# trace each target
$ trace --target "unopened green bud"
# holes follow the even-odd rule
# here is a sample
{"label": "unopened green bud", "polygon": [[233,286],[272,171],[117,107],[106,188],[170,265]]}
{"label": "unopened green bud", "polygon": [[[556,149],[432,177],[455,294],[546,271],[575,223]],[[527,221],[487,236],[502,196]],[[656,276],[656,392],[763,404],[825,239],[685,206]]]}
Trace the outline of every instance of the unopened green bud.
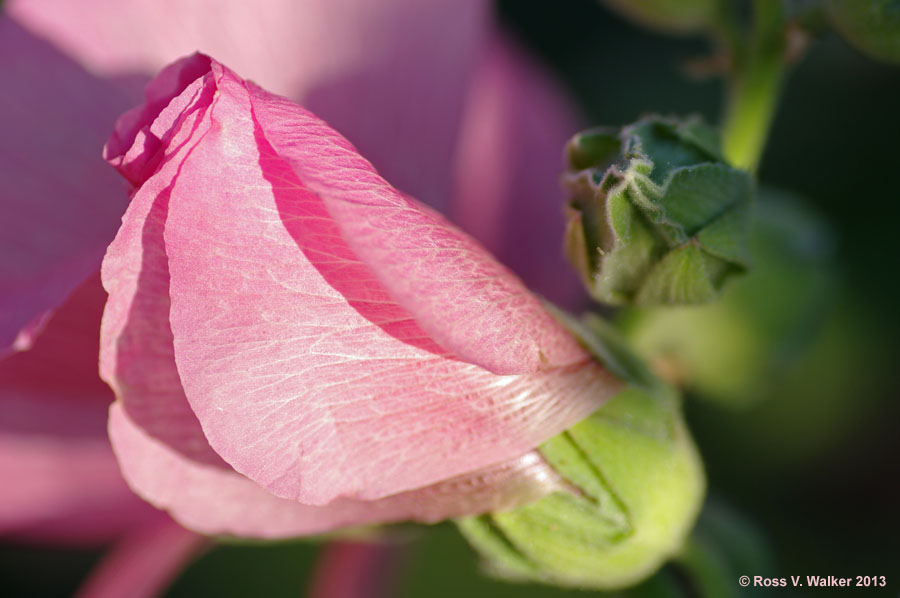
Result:
{"label": "unopened green bud", "polygon": [[845,38],[860,50],[875,58],[900,64],[900,0],[827,0],[827,8],[832,22]]}
{"label": "unopened green bud", "polygon": [[[535,502],[512,510],[458,520],[461,531],[485,559],[490,573],[509,579],[544,582],[557,585],[604,589],[626,587],[649,575],[680,549],[700,509],[705,487],[701,461],[680,414],[678,395],[656,382],[647,385],[639,379],[587,419],[543,444],[538,450],[563,481],[559,490]],[[627,370],[634,364],[621,360],[621,347],[607,347],[603,352],[617,362],[610,369]],[[593,339],[589,345],[606,344],[603,339]]]}
{"label": "unopened green bud", "polygon": [[647,305],[704,303],[716,298],[726,279],[749,266],[748,241],[753,183],[750,175],[725,163],[715,131],[697,119],[679,120],[651,116],[619,130],[593,129],[576,135],[567,147],[570,170],[563,179],[571,197],[567,210],[566,253],[594,297],[607,303]]}
{"label": "unopened green bud", "polygon": [[832,239],[826,224],[794,197],[771,190],[762,190],[755,214],[751,244],[754,266],[749,274],[728,287],[719,301],[708,305],[634,309],[622,315],[619,324],[638,352],[668,379],[691,388],[701,396],[734,406],[748,405],[767,395],[783,382],[784,375],[813,342],[833,302],[836,283],[831,263]]}
{"label": "unopened green bud", "polygon": [[710,28],[715,21],[720,11],[720,0],[603,0],[604,4],[617,13],[641,26],[668,33],[690,33]]}

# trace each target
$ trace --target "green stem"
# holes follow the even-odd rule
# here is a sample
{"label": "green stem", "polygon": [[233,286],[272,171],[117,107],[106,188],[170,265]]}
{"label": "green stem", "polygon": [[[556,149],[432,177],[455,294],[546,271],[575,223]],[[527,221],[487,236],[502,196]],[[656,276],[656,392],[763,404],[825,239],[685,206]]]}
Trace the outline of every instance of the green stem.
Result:
{"label": "green stem", "polygon": [[752,171],[756,170],[764,148],[774,113],[784,72],[784,37],[783,32],[784,18],[781,0],[754,0],[754,19],[753,30],[743,52],[733,55],[734,69],[729,85],[725,118],[723,125],[723,148],[727,159],[735,166]]}

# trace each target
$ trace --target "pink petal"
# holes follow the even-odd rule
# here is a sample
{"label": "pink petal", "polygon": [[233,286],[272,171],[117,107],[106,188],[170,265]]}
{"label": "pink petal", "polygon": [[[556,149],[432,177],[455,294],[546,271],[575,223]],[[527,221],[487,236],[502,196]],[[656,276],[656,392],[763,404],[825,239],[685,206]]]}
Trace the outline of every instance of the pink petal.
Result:
{"label": "pink petal", "polygon": [[[0,362],[0,428],[15,426],[17,430],[62,435],[89,435],[103,436],[104,413],[113,398],[109,388],[97,376],[97,355],[99,348],[99,324],[104,304],[107,296],[100,284],[99,277],[95,275],[80,285],[49,320],[42,335],[31,350],[12,354]],[[34,407],[37,401],[58,405],[59,411],[50,410],[45,414]],[[57,421],[51,416],[57,413],[63,418]],[[84,417],[79,417],[78,409],[84,409]]]}
{"label": "pink petal", "polygon": [[[342,138],[301,108],[255,89],[249,95],[241,81],[214,63],[218,86],[210,127],[182,164],[173,185],[165,236],[171,274],[171,320],[178,368],[186,393],[212,447],[232,466],[276,494],[310,504],[325,504],[339,496],[372,499],[425,485],[520,455],[590,413],[609,392],[609,381],[521,284],[468,238],[385,184]],[[540,372],[503,378],[471,362],[481,362],[496,371]],[[278,154],[263,135],[279,142]]]}
{"label": "pink petal", "polygon": [[451,217],[464,229],[484,244],[491,252],[523,278],[527,285],[558,305],[580,307],[587,301],[580,282],[564,258],[562,246],[564,195],[559,181],[563,166],[563,146],[579,127],[575,116],[578,112],[548,73],[543,71],[510,40],[498,35],[484,51],[469,92],[457,156],[456,189]]}
{"label": "pink petal", "polygon": [[309,506],[274,496],[233,470],[190,460],[147,434],[130,419],[119,402],[110,408],[109,433],[124,475],[134,491],[159,508],[165,509],[184,526],[204,534],[267,538],[282,538],[321,533],[345,526],[413,519],[424,522],[435,522],[450,517],[490,510],[506,509],[533,500],[559,487],[555,474],[536,453],[530,453],[516,460],[422,489],[371,502],[340,499],[325,507]]}
{"label": "pink petal", "polygon": [[236,0],[205,1],[107,0],[7,0],[5,9],[26,26],[53,41],[96,73],[106,75],[153,74],[178,57],[198,50],[215,56],[264,88],[303,103],[346,135],[394,185],[434,205],[446,208],[451,180],[451,165],[465,90],[489,20],[490,3],[484,0],[303,0],[268,0],[262,4]]}
{"label": "pink petal", "polygon": [[324,545],[319,553],[306,598],[385,598],[398,595],[397,585],[400,580],[400,565],[407,560],[407,546],[398,542],[384,541],[358,541],[336,540]]}
{"label": "pink petal", "polygon": [[4,15],[0,14],[0,128],[4,136],[0,148],[0,289],[0,354],[11,348],[22,349],[29,347],[49,311],[61,304],[71,291],[97,268],[107,243],[112,239],[127,200],[122,186],[98,158],[104,132],[130,100],[104,81],[96,79],[44,43],[37,40]]}
{"label": "pink petal", "polygon": [[[181,162],[193,146],[192,134],[202,135],[209,126],[208,107],[213,89],[198,78],[153,121],[141,123],[139,110],[119,120],[120,128],[107,147],[108,154],[125,135],[142,133],[136,151],[126,149],[112,160],[126,176],[158,168],[157,175],[149,179],[135,196],[123,219],[122,227],[108,250],[102,269],[103,281],[109,295],[101,329],[100,372],[131,417],[150,434],[192,459],[219,465],[221,460],[204,439],[200,426],[185,397],[175,365],[169,319],[169,275],[162,235],[170,192],[169,185],[181,166]],[[206,59],[195,57],[173,64],[147,89],[151,103],[164,97],[172,79],[180,80],[182,71],[192,72],[197,65],[209,67]],[[164,124],[169,128],[159,131]]]}
{"label": "pink petal", "polygon": [[125,537],[105,555],[98,566],[93,570],[75,594],[76,598],[120,598],[124,596],[148,597],[161,595],[186,565],[210,544],[209,540],[185,529],[161,513],[157,518],[136,529]]}
{"label": "pink petal", "polygon": [[[578,363],[563,369],[520,376],[498,377],[479,367],[448,358],[389,295],[346,246],[319,198],[300,187],[295,174],[268,149],[263,173],[248,112],[230,117],[221,107],[237,104],[220,86],[211,108],[200,101],[179,121],[164,111],[159,119],[180,124],[159,171],[138,190],[103,267],[110,298],[104,318],[103,370],[138,424],[185,456],[204,459],[185,447],[200,434],[175,385],[177,379],[171,365],[171,336],[165,325],[166,251],[174,275],[172,312],[181,379],[214,447],[229,463],[281,494],[321,505],[340,495],[374,499],[518,456],[594,409],[615,386],[598,367]],[[128,393],[143,385],[158,414],[142,419]],[[166,244],[163,248],[158,231],[169,201],[173,211],[165,225]],[[191,86],[185,93],[194,99],[207,96]],[[222,73],[241,94],[244,88],[229,74]],[[463,237],[437,221],[450,239]],[[284,180],[274,190],[264,176]],[[131,342],[121,337],[129,327],[136,331]],[[486,261],[490,258],[475,248],[471,255]],[[174,392],[155,392],[160,381]],[[187,430],[180,441],[168,431]],[[154,427],[155,418],[169,423]],[[178,326],[191,331],[181,337]]]}
{"label": "pink petal", "polygon": [[[283,194],[276,186],[274,202],[295,202],[307,210],[320,203],[338,226],[327,234],[339,233],[358,259],[367,266],[392,297],[440,345],[462,359],[501,374],[530,372],[585,361],[586,355],[573,338],[545,311],[537,299],[511,274],[468,237],[448,224],[442,217],[391,188],[346,140],[302,107],[253,87],[248,88],[228,70],[222,70],[218,82],[221,93],[218,121],[244,124],[242,146],[253,149],[242,158],[264,162],[254,176],[288,187]],[[223,147],[234,140],[213,130],[208,144]],[[307,232],[298,227],[295,236]],[[256,143],[263,153],[257,157]]]}
{"label": "pink petal", "polygon": [[14,354],[0,362],[0,477],[5,485],[0,497],[0,533],[29,541],[95,544],[108,541],[145,518],[151,510],[132,494],[123,481],[105,435],[105,419],[112,394],[96,375],[97,331],[105,294],[95,278],[82,285],[48,322],[45,332],[30,351]]}
{"label": "pink petal", "polygon": [[0,497],[0,534],[31,542],[79,545],[97,545],[113,539],[144,517],[149,509],[125,486],[106,437],[73,438],[18,434],[2,431],[0,435],[0,471],[5,487]]}

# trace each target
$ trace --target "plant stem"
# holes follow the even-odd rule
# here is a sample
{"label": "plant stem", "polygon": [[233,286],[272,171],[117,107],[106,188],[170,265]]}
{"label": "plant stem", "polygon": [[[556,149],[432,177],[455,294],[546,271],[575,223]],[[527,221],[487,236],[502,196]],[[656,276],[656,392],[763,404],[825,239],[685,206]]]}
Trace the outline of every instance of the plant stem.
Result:
{"label": "plant stem", "polygon": [[757,169],[768,135],[784,73],[784,20],[782,0],[754,0],[754,18],[753,29],[741,53],[732,49],[734,68],[729,85],[725,117],[723,125],[723,147],[726,158],[737,167],[753,171]]}

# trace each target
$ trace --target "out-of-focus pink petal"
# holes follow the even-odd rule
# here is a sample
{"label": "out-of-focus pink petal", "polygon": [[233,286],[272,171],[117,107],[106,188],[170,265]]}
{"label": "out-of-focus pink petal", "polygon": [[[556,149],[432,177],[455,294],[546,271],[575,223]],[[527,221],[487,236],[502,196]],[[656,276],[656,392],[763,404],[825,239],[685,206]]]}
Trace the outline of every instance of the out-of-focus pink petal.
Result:
{"label": "out-of-focus pink petal", "polygon": [[[107,296],[96,274],[80,285],[49,320],[42,335],[30,350],[12,354],[0,362],[0,429],[14,428],[19,431],[71,436],[102,435],[104,418],[102,414],[114,398],[110,390],[97,376],[97,355],[99,348],[99,323]],[[43,414],[38,402],[57,406]],[[79,410],[84,410],[84,415],[79,417]]]}
{"label": "out-of-focus pink petal", "polygon": [[388,598],[397,595],[398,590],[394,585],[399,581],[400,565],[406,560],[407,546],[398,542],[360,541],[336,540],[326,544],[320,549],[306,598]]}
{"label": "out-of-focus pink petal", "polygon": [[120,598],[124,596],[145,597],[160,596],[186,564],[211,544],[210,540],[185,529],[164,515],[159,516],[129,533],[108,552],[75,593],[76,598]]}
{"label": "out-of-focus pink petal", "polygon": [[[344,141],[309,113],[258,90],[248,92],[241,81],[217,65],[217,90],[209,124],[186,127],[195,138],[175,145],[186,152],[175,173],[162,170],[138,191],[128,213],[169,202],[165,247],[172,276],[170,315],[181,382],[213,448],[235,468],[278,495],[322,505],[339,496],[373,500],[518,456],[592,411],[616,386],[574,343],[511,276],[468,239],[388,187]],[[489,357],[517,350],[522,369],[579,358],[585,361],[525,375],[499,376],[444,351],[394,299],[397,287],[415,302],[418,276],[422,294],[442,292],[449,312],[488,323],[494,330],[479,331],[483,346],[466,349]],[[397,272],[402,259],[411,282],[394,283],[390,293],[343,240],[355,229],[339,230],[324,202],[273,149],[262,135],[266,125],[278,126],[273,112],[280,109],[297,122],[296,130],[272,130],[293,154],[305,179],[302,161],[311,162],[310,183],[346,218],[368,218],[372,228],[384,227],[372,246],[384,252],[370,263],[384,271]],[[136,269],[163,256],[159,251],[120,253],[118,238],[107,259]],[[438,313],[443,306],[436,302],[418,307],[420,319],[444,317],[448,327],[456,327],[454,319]],[[251,120],[250,93],[254,94],[254,116],[265,112],[265,126]],[[136,215],[135,228],[148,235],[152,227]],[[122,361],[115,368],[142,368],[140,360]],[[119,304],[117,291],[110,286],[110,307]],[[443,279],[421,268],[428,260]],[[125,225],[119,239],[133,236]],[[407,228],[412,226],[419,237],[410,239]],[[500,322],[508,312],[515,325]],[[516,337],[501,339],[504,329]]]}
{"label": "out-of-focus pink petal", "polygon": [[557,84],[510,40],[499,35],[484,51],[469,92],[457,156],[456,189],[451,216],[459,225],[478,239],[502,262],[519,274],[529,286],[558,305],[578,307],[586,302],[582,286],[563,256],[562,243],[564,198],[559,180],[563,167],[563,146],[578,129],[577,110],[567,99]]}
{"label": "out-of-focus pink petal", "polygon": [[124,475],[134,491],[153,504],[165,510],[186,527],[205,534],[271,538],[280,538],[319,533],[345,526],[410,519],[425,522],[436,522],[450,517],[484,511],[506,509],[535,499],[559,487],[556,475],[535,452],[529,453],[518,459],[421,489],[370,502],[342,498],[325,507],[309,506],[274,496],[231,469],[190,460],[147,434],[130,419],[119,402],[110,408],[109,433]]}
{"label": "out-of-focus pink petal", "polygon": [[489,21],[490,3],[483,0],[315,0],[268,0],[259,4],[242,0],[78,0],[7,0],[7,11],[26,26],[51,40],[100,75],[153,74],[178,57],[198,50],[214,56],[263,87],[303,103],[348,137],[394,185],[441,209],[446,209],[451,180],[451,165],[465,89]]}
{"label": "out-of-focus pink petal", "polygon": [[45,43],[36,39],[0,12],[0,130],[4,135],[0,148],[0,336],[0,355],[11,348],[27,349],[49,311],[57,307],[87,276],[96,271],[106,245],[114,235],[127,200],[121,183],[97,157],[106,132],[118,113],[132,101],[111,85],[93,77]]}
{"label": "out-of-focus pink petal", "polygon": [[134,496],[124,483],[106,437],[66,438],[0,432],[0,473],[5,487],[0,495],[0,535],[35,542],[47,542],[77,545],[96,545],[115,538],[146,514],[147,506]]}
{"label": "out-of-focus pink petal", "polygon": [[0,476],[4,487],[0,495],[0,533],[31,541],[61,542],[75,544],[94,544],[108,541],[144,518],[151,510],[131,493],[122,479],[105,434],[106,411],[114,396],[96,375],[97,329],[105,295],[95,277],[78,288],[49,321],[43,334],[30,351],[13,354],[0,362]]}

